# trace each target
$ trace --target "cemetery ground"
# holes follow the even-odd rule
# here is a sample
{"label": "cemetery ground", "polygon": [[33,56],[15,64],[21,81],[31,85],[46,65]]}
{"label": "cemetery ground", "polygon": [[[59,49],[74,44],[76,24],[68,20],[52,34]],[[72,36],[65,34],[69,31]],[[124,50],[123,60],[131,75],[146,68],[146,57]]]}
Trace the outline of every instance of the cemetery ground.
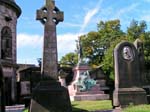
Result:
{"label": "cemetery ground", "polygon": [[[112,112],[112,107],[111,100],[100,100],[102,101],[98,100],[100,101],[96,100],[98,101],[74,101],[72,102],[72,106],[73,112]],[[150,105],[145,105],[147,104],[143,105],[141,105],[133,106],[132,104],[128,107],[123,109],[122,112],[150,112]],[[28,112],[27,108],[25,111],[24,109],[24,112]]]}
{"label": "cemetery ground", "polygon": [[[72,102],[73,110],[73,112],[112,112],[111,109],[112,111],[112,107],[111,100],[105,100],[101,101],[76,101]],[[128,107],[123,109],[122,112],[150,112],[150,105],[143,105],[133,106],[132,104]]]}

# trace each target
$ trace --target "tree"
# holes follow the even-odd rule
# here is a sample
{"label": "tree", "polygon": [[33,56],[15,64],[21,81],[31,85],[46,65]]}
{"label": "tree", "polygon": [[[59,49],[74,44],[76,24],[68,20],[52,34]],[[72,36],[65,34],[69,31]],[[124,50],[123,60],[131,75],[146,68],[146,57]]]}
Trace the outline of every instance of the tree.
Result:
{"label": "tree", "polygon": [[[106,75],[107,75],[112,79],[114,78],[113,58],[113,51],[115,47],[119,42],[124,41],[128,41],[132,42],[136,40],[135,39],[139,38],[140,39],[144,42],[144,46],[145,62],[146,68],[149,69],[150,63],[150,32],[146,32],[147,25],[145,21],[140,21],[140,22],[133,20],[132,19],[131,23],[129,27],[127,27],[127,32],[123,32],[121,29],[120,21],[118,20],[110,20],[110,21],[103,22],[105,21],[100,21],[97,25],[97,27],[98,31],[92,31],[88,33],[85,35],[80,36],[82,45],[83,55],[84,58],[89,60],[89,64],[93,67],[101,65],[103,65],[102,67]],[[68,65],[68,64],[72,66],[76,65],[77,61],[77,55],[76,53],[75,53],[68,54],[61,59],[61,63],[64,65]]]}
{"label": "tree", "polygon": [[145,21],[140,21],[140,22],[133,20],[132,20],[130,25],[127,29],[127,36],[131,42],[132,41],[133,41],[138,38],[142,40],[144,44],[144,49],[145,63],[145,68],[146,68],[148,69],[150,65],[150,32],[146,32],[147,25]]}
{"label": "tree", "polygon": [[89,64],[92,66],[99,65],[99,64],[102,60],[102,58],[104,54],[102,46],[100,44],[100,36],[98,32],[90,32],[86,35],[84,35],[80,37],[82,42],[83,54],[84,58],[88,59],[89,60]]}
{"label": "tree", "polygon": [[72,67],[76,65],[78,61],[78,59],[76,58],[78,58],[76,53],[72,52],[71,52],[67,54],[61,58],[60,62],[59,62],[61,66],[65,67],[69,66],[67,67]]}
{"label": "tree", "polygon": [[150,68],[150,32],[146,32],[145,36],[143,37],[145,37],[143,41],[144,43],[144,49],[145,63],[146,69],[149,69],[150,71],[149,66]]}
{"label": "tree", "polygon": [[116,40],[116,39],[121,37],[122,36],[126,34],[119,28],[121,27],[120,22],[119,20],[111,20],[109,21],[105,21],[107,22],[100,21],[97,26],[98,26],[98,31],[101,37],[101,41],[99,42],[101,42],[101,46],[102,46],[107,49],[108,48],[110,47],[111,43],[112,42]]}
{"label": "tree", "polygon": [[115,41],[116,39],[121,37],[121,36],[125,35],[121,29],[120,28],[120,21],[118,20],[112,20],[110,21],[105,21],[107,22],[100,21],[97,26],[98,27],[98,31],[96,32],[90,32],[86,35],[84,35],[80,37],[82,42],[83,51],[84,57],[89,59],[89,64],[92,66],[99,66],[102,62],[103,64],[103,59],[106,51],[108,50],[111,45],[111,43]]}
{"label": "tree", "polygon": [[129,41],[133,41],[138,38],[142,38],[143,39],[144,34],[145,36],[145,31],[147,27],[147,25],[145,21],[141,21],[140,24],[138,21],[132,20],[129,27],[127,29],[127,36],[129,40]]}

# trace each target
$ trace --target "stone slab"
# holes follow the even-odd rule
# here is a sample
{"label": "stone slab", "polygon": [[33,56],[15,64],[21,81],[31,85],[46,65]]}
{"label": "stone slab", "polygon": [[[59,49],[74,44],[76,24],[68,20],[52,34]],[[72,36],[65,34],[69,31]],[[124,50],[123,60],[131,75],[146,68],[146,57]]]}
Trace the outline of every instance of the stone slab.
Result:
{"label": "stone slab", "polygon": [[77,92],[76,95],[81,95],[92,94],[90,95],[95,94],[104,94],[104,91],[86,91],[84,92]]}
{"label": "stone slab", "polygon": [[25,110],[25,105],[15,105],[13,106],[5,106],[5,112],[23,112],[24,108]]}
{"label": "stone slab", "polygon": [[[142,104],[147,104],[147,99],[145,90],[141,88],[119,88],[119,89],[117,92],[115,89],[114,94],[118,94],[118,96],[117,96],[119,100],[120,101],[113,101],[114,106],[119,107],[121,104],[121,107],[124,107],[122,108],[126,107],[131,104],[135,105]],[[115,103],[118,102],[119,102],[119,104]]]}
{"label": "stone slab", "polygon": [[89,100],[94,100],[92,101],[97,100],[108,100],[109,99],[109,95],[107,94],[88,94],[86,95],[80,95],[70,96],[71,101],[76,101]]}
{"label": "stone slab", "polygon": [[41,82],[40,82],[38,86],[33,91],[33,95],[32,95],[33,97],[31,101],[31,103],[30,112],[72,112],[71,105],[68,92],[66,88],[61,86],[59,82],[51,81],[43,81]]}

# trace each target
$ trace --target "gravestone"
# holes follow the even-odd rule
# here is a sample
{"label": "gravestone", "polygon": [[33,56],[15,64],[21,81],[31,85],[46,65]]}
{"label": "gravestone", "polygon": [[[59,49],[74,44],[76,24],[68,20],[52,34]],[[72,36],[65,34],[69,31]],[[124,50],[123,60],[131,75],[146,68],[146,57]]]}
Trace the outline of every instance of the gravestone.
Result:
{"label": "gravestone", "polygon": [[142,77],[141,76],[143,85],[146,85],[146,81],[147,83],[146,78],[146,77],[144,73],[144,68],[145,70],[144,66],[145,67],[144,52],[143,43],[140,39],[136,39],[134,42],[134,45],[137,50],[139,61],[139,65],[140,73]]}
{"label": "gravestone", "polygon": [[135,46],[138,52],[139,61],[140,65],[139,64],[140,70],[140,72],[142,76],[142,80],[143,86],[142,87],[146,90],[148,103],[150,103],[150,85],[149,85],[145,71],[145,67],[144,52],[143,43],[140,39],[136,39],[134,43]]}
{"label": "gravestone", "polygon": [[116,107],[125,107],[131,104],[135,105],[140,104],[145,104],[147,103],[146,94],[145,90],[141,88],[142,86],[142,75],[140,71],[139,58],[137,50],[133,44],[128,42],[123,42],[119,44],[118,44],[114,50],[114,59],[115,77],[115,89],[113,95],[113,106]]}
{"label": "gravestone", "polygon": [[59,84],[57,77],[58,73],[57,69],[58,71],[57,64],[58,66],[57,59],[57,48],[56,29],[56,25],[61,21],[63,21],[63,12],[59,11],[59,9],[55,6],[55,2],[51,0],[46,0],[46,5],[39,10],[37,10],[37,17],[36,19],[41,21],[41,22],[44,26],[44,40],[43,57],[41,70],[42,76],[42,78],[40,82],[35,89],[33,89],[32,99],[31,101],[30,112],[71,112],[72,110],[68,92],[66,88],[61,86],[60,82]]}

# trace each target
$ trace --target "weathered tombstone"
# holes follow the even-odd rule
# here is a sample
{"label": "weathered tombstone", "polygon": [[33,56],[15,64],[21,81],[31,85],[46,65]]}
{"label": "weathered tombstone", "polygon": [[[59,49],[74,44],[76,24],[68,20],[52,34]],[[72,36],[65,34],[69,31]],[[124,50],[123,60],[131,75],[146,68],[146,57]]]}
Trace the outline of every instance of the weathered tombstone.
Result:
{"label": "weathered tombstone", "polygon": [[128,42],[123,42],[119,44],[118,44],[114,50],[114,57],[115,75],[115,88],[113,96],[113,106],[116,107],[123,107],[127,106],[131,104],[137,105],[138,104],[145,104],[147,103],[146,94],[145,90],[141,88],[142,84],[142,77],[140,73],[141,73],[139,67],[139,60],[138,53],[134,45]]}
{"label": "weathered tombstone", "polygon": [[57,79],[58,71],[57,64],[58,66],[57,59],[57,50],[56,31],[56,25],[61,21],[63,21],[63,12],[59,11],[59,9],[55,6],[55,2],[51,0],[46,0],[46,5],[39,10],[37,10],[37,20],[39,20],[43,23],[45,27],[44,32],[44,40],[43,57],[41,73],[42,73],[42,78],[40,82],[37,86],[33,91],[33,97],[31,101],[30,112],[71,112],[72,110],[68,92],[66,88],[61,86]]}
{"label": "weathered tombstone", "polygon": [[145,85],[147,81],[146,82],[146,77],[144,73],[144,69],[145,65],[144,62],[145,64],[144,57],[144,52],[143,43],[140,39],[136,39],[134,43],[135,48],[137,49],[139,60],[139,67],[142,80],[143,85]]}
{"label": "weathered tombstone", "polygon": [[134,43],[135,46],[138,52],[139,62],[140,64],[139,65],[140,69],[139,67],[140,70],[142,81],[143,86],[142,87],[146,90],[148,103],[150,103],[150,86],[147,79],[145,71],[145,67],[144,52],[143,43],[140,39],[136,39]]}

